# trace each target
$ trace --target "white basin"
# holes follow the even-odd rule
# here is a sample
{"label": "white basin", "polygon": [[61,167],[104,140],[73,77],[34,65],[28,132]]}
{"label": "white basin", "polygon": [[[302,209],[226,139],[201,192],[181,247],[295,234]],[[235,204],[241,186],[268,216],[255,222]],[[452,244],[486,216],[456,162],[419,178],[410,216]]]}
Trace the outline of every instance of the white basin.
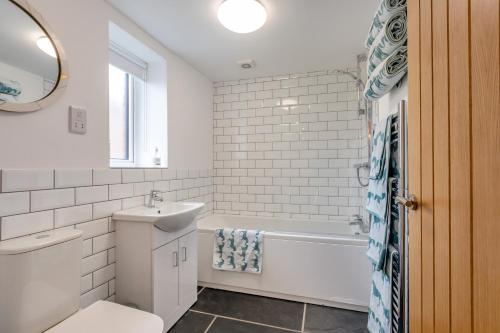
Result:
{"label": "white basin", "polygon": [[129,221],[141,223],[148,223],[153,224],[160,229],[167,232],[173,232],[182,229],[191,223],[204,206],[204,203],[192,202],[165,202],[153,208],[142,206],[120,211],[113,214],[113,219],[120,221]]}

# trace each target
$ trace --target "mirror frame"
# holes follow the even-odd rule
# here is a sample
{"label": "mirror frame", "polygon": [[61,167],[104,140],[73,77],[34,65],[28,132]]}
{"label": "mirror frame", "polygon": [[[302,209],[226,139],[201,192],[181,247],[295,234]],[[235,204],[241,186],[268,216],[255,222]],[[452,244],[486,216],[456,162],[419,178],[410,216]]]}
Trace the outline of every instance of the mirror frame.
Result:
{"label": "mirror frame", "polygon": [[51,92],[42,98],[36,101],[24,103],[0,102],[0,111],[21,112],[27,112],[38,111],[54,102],[62,93],[67,86],[67,81],[69,77],[68,72],[68,67],[66,57],[60,41],[55,36],[49,26],[40,14],[25,0],[8,0],[15,6],[16,6],[27,15],[31,17],[45,33],[52,43],[56,51],[59,70],[59,74],[58,79]]}

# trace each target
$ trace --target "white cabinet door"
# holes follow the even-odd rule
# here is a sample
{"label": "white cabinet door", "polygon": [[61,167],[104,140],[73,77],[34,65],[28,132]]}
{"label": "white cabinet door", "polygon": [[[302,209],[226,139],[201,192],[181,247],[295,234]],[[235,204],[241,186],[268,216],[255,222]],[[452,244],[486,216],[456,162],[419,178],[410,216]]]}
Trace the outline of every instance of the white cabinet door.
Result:
{"label": "white cabinet door", "polygon": [[153,251],[153,259],[154,301],[154,313],[160,316],[164,322],[170,322],[173,316],[175,316],[179,306],[178,288],[179,278],[179,267],[180,259],[177,240],[176,240]]}
{"label": "white cabinet door", "polygon": [[195,230],[179,239],[180,260],[179,281],[179,302],[181,306],[185,307],[185,306],[189,307],[197,301],[197,264],[198,266],[197,257],[197,234]]}

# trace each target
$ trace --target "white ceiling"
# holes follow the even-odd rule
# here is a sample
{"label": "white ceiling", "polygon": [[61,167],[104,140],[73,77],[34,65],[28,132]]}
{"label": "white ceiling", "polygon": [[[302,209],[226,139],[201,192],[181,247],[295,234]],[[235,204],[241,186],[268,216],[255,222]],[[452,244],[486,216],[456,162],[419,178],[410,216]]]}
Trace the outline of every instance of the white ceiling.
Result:
{"label": "white ceiling", "polygon": [[[377,6],[377,0],[261,0],[268,12],[268,22],[259,30],[249,34],[236,34],[226,29],[217,21],[216,12],[221,0],[107,0],[112,5],[136,22],[151,35],[214,81],[231,80],[252,77],[337,68],[355,64],[357,54],[365,52],[363,45],[370,23]],[[257,67],[249,70],[238,69],[237,60],[254,59]]]}

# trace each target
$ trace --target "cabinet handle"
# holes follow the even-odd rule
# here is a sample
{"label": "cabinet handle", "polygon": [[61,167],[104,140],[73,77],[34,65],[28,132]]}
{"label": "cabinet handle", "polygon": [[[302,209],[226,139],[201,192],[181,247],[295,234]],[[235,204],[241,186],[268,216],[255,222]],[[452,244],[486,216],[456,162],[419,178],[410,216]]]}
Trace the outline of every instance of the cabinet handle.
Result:
{"label": "cabinet handle", "polygon": [[179,262],[178,259],[178,252],[176,251],[174,252],[173,253],[173,267],[178,267]]}
{"label": "cabinet handle", "polygon": [[187,247],[182,247],[182,261],[185,262],[187,261]]}

